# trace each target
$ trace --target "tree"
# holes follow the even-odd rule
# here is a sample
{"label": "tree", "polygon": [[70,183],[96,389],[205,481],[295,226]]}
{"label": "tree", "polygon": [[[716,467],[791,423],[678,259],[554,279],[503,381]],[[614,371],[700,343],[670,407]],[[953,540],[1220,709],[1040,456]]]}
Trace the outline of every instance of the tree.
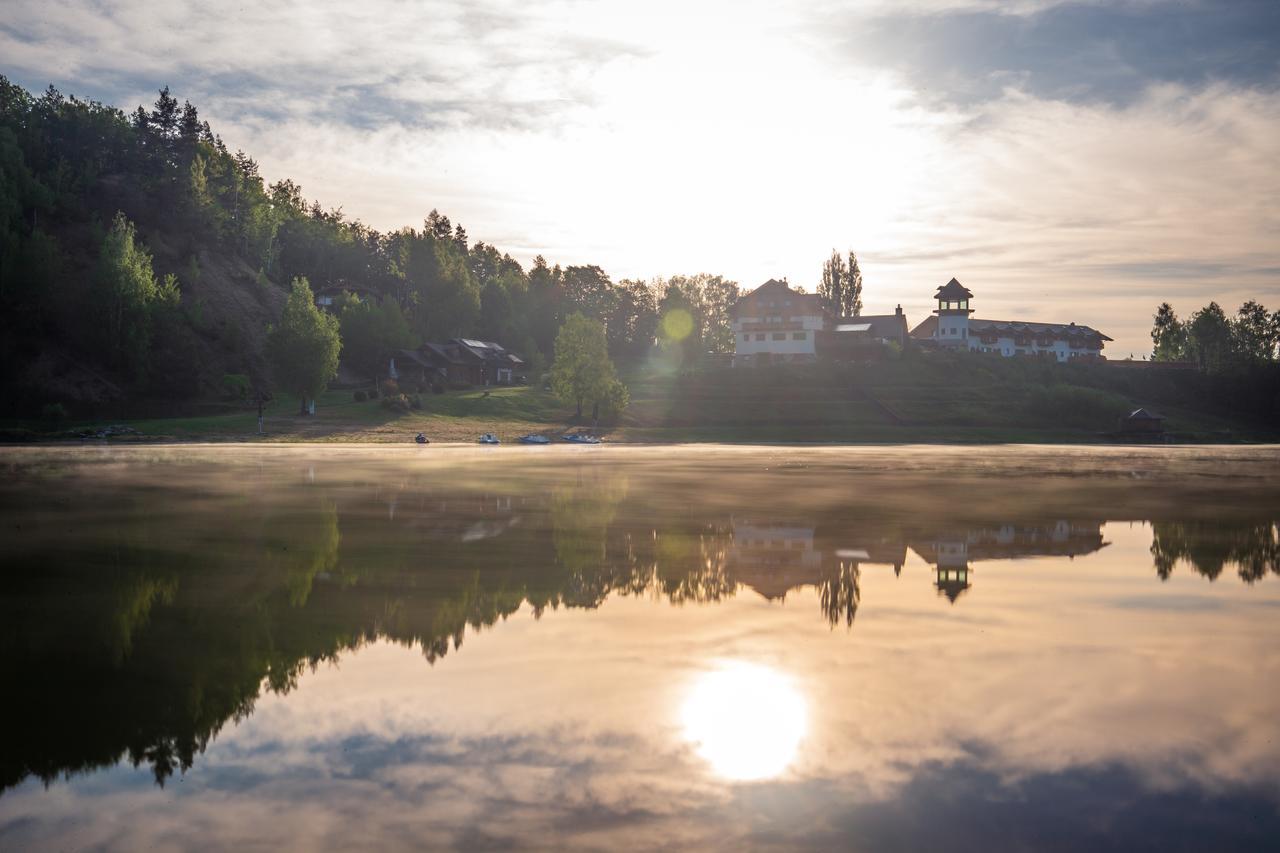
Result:
{"label": "tree", "polygon": [[860,316],[863,306],[862,297],[863,283],[862,276],[856,255],[852,250],[848,254],[847,261],[833,248],[830,258],[824,263],[820,281],[817,291],[827,312],[835,317]]}
{"label": "tree", "polygon": [[1151,335],[1153,346],[1152,361],[1175,361],[1184,358],[1186,345],[1186,330],[1169,303],[1165,302],[1159,306],[1154,317],[1154,323]]}
{"label": "tree", "polygon": [[1241,306],[1232,325],[1233,348],[1244,359],[1255,362],[1273,361],[1276,357],[1277,346],[1280,342],[1280,312],[1270,314],[1264,306],[1253,300],[1249,300]]}
{"label": "tree", "polygon": [[821,277],[817,292],[827,313],[837,317],[842,316],[842,306],[845,300],[843,292],[847,278],[847,271],[843,257],[837,251],[833,249],[830,257],[823,265]]}
{"label": "tree", "polygon": [[576,405],[576,417],[581,418],[585,401],[589,401],[598,409],[603,404],[606,410],[621,411],[627,405],[627,391],[617,377],[614,366],[609,357],[603,324],[577,312],[568,317],[556,336],[554,361],[551,371],[552,390],[563,400]]}
{"label": "tree", "polygon": [[301,277],[293,279],[292,288],[279,324],[270,330],[267,343],[268,355],[277,379],[285,389],[300,396],[302,413],[307,411],[307,400],[316,397],[336,374],[341,344],[338,319],[317,308],[308,280]]}
{"label": "tree", "polygon": [[860,316],[863,306],[862,296],[863,282],[861,271],[855,252],[849,251],[845,283],[842,292],[841,316]]}
{"label": "tree", "polygon": [[1202,370],[1214,373],[1223,371],[1232,362],[1232,331],[1231,324],[1221,307],[1214,301],[1204,308],[1192,315],[1186,326],[1189,355],[1197,361]]}
{"label": "tree", "polygon": [[96,293],[101,312],[101,327],[109,360],[126,369],[139,379],[144,372],[152,335],[152,310],[158,305],[176,305],[179,298],[176,280],[171,274],[157,284],[150,254],[137,243],[135,225],[122,213],[118,212],[101,246],[98,268]]}
{"label": "tree", "polygon": [[398,304],[393,299],[384,299],[379,303],[352,298],[344,307],[340,314],[340,328],[343,356],[347,363],[376,381],[381,371],[386,369],[395,351],[410,346],[413,339],[407,322]]}

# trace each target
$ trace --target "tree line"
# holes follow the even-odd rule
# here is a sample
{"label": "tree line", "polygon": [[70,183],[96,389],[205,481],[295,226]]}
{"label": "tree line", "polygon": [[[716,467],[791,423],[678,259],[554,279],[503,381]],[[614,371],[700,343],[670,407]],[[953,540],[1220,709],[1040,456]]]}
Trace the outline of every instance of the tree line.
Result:
{"label": "tree line", "polygon": [[1190,361],[1208,373],[1225,373],[1254,365],[1273,364],[1280,358],[1280,311],[1270,312],[1258,302],[1250,299],[1241,306],[1234,317],[1229,317],[1216,301],[1195,312],[1186,321],[1179,319],[1171,305],[1165,301],[1157,309],[1151,334],[1153,344],[1152,361]]}
{"label": "tree line", "polygon": [[[560,329],[577,313],[603,326],[608,354],[622,366],[640,362],[658,339],[684,360],[733,349],[729,310],[739,295],[738,283],[710,274],[615,281],[599,265],[553,265],[539,255],[528,269],[490,243],[471,240],[462,224],[433,209],[419,226],[381,232],[306,197],[293,180],[265,181],[253,157],[230,149],[193,106],[163,88],[150,110],[140,106],[131,113],[49,89],[37,97],[0,75],[0,332],[0,357],[9,367],[0,382],[16,380],[13,371],[54,343],[105,370],[131,391],[171,396],[198,395],[203,345],[220,334],[229,360],[246,349],[234,329],[211,329],[204,307],[189,294],[201,277],[200,252],[236,258],[256,273],[256,286],[287,292],[302,279],[315,291],[348,289],[363,294],[362,307],[344,306],[341,334],[358,369],[371,372],[390,349],[412,342],[461,336],[495,340],[526,357],[536,371],[549,367]],[[151,255],[142,236],[165,251]]]}

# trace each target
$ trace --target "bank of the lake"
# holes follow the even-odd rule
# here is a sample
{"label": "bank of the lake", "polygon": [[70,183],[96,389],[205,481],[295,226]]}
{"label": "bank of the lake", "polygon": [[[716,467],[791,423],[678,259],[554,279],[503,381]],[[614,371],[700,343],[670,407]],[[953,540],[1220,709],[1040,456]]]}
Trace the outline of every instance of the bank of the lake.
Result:
{"label": "bank of the lake", "polygon": [[[1280,427],[1255,414],[1260,409],[1247,388],[1234,395],[1199,373],[1110,365],[1062,365],[981,358],[924,358],[871,365],[713,369],[675,373],[640,371],[626,377],[632,401],[622,416],[599,426],[610,442],[835,443],[1101,443],[1112,441],[1119,417],[1139,407],[1160,413],[1169,439],[1181,443],[1266,442],[1280,440]],[[331,389],[318,400],[315,415],[302,415],[297,400],[280,396],[265,406],[263,435],[258,434],[257,409],[247,402],[151,403],[64,422],[12,421],[0,425],[0,436],[9,441],[72,440],[110,424],[124,424],[137,433],[131,440],[215,440],[400,442],[422,431],[433,441],[473,441],[482,432],[493,432],[506,441],[530,432],[554,434],[592,424],[548,391],[535,387],[519,386],[407,395],[410,407],[390,405],[387,399],[364,399],[365,389]]]}

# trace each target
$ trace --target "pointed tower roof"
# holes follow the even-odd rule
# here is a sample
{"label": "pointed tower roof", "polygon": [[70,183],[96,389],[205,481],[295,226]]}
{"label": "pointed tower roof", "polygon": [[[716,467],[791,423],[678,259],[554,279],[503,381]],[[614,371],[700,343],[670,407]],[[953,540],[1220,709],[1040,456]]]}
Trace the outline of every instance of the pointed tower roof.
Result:
{"label": "pointed tower roof", "polygon": [[973,297],[973,293],[963,286],[954,276],[947,284],[940,287],[939,288],[934,298],[939,300],[954,301],[965,299],[969,299]]}

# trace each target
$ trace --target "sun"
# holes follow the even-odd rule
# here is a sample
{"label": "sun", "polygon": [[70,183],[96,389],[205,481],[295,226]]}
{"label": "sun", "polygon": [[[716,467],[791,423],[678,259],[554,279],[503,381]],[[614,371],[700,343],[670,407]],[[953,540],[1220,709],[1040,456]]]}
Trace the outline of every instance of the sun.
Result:
{"label": "sun", "polygon": [[807,731],[808,709],[804,697],[787,676],[771,668],[746,662],[728,661],[699,677],[692,686],[681,709],[684,735],[718,776],[737,781],[762,780],[778,776],[790,766]]}

